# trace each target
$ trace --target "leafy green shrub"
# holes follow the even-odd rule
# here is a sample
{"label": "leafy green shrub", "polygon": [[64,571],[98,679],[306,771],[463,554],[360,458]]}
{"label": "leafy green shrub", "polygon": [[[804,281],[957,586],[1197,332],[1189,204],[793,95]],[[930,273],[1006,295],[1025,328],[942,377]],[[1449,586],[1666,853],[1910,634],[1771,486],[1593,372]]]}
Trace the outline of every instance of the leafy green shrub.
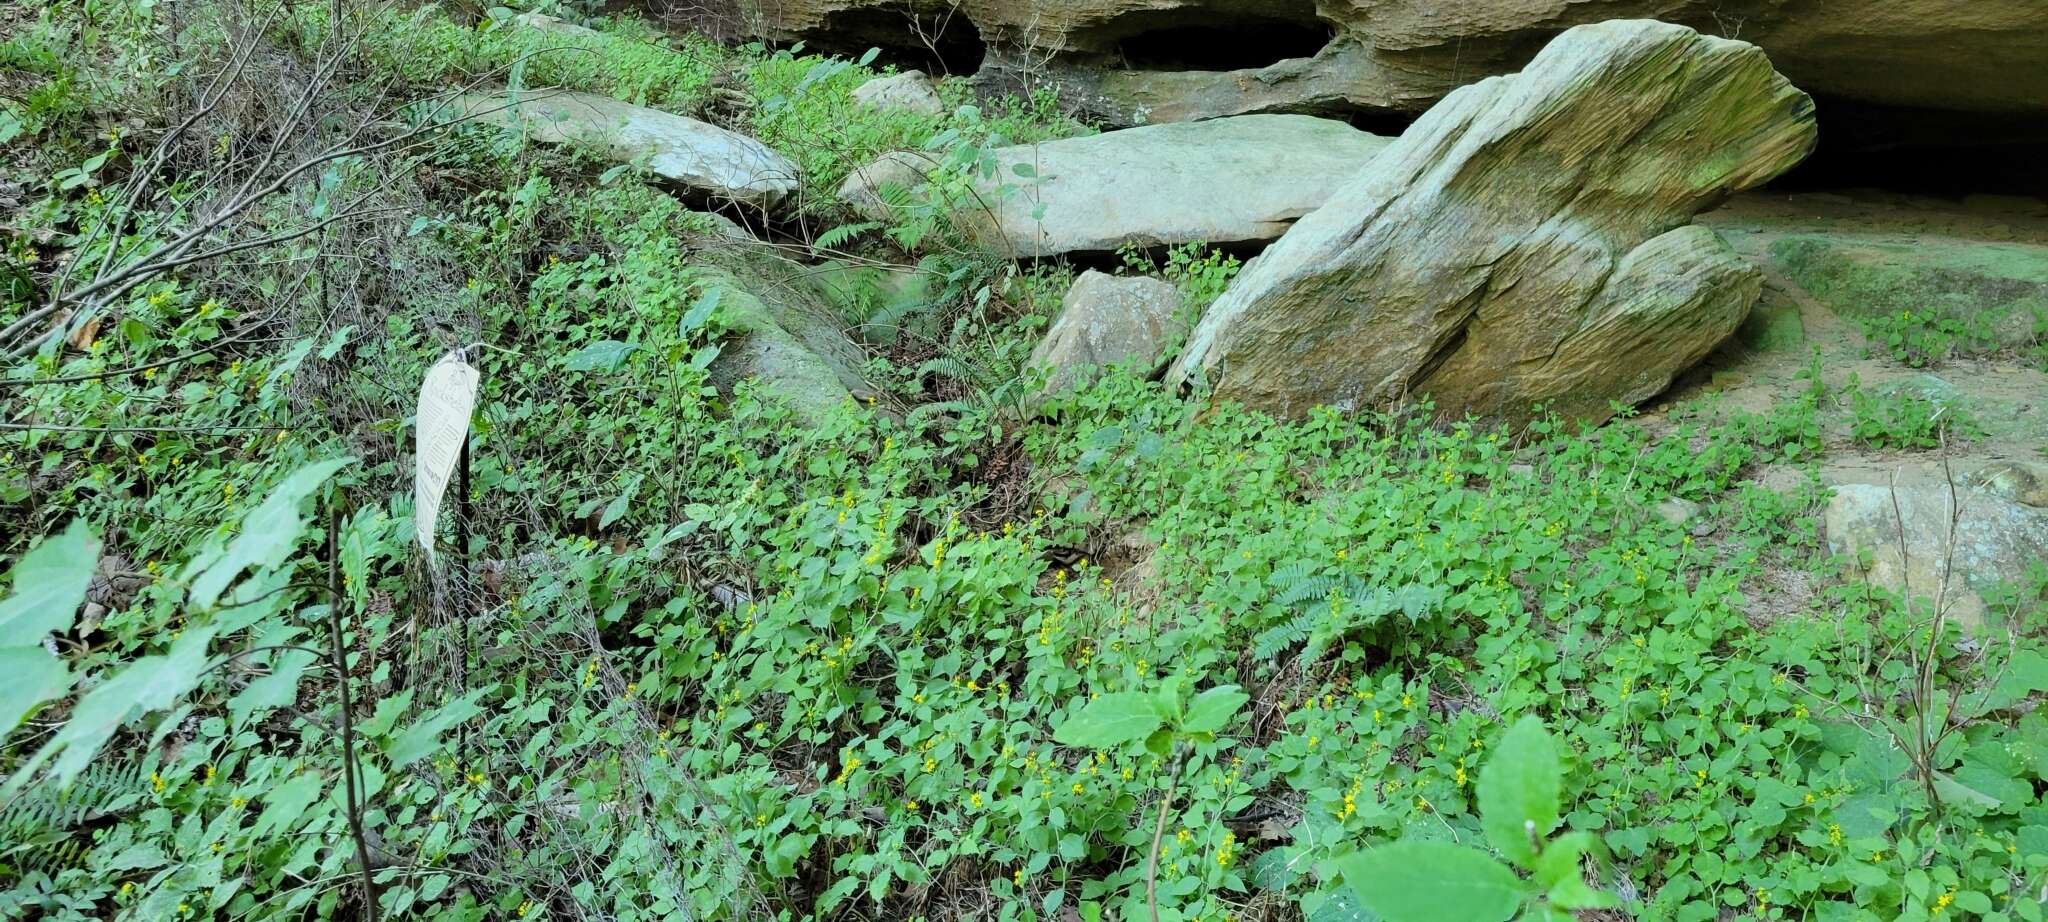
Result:
{"label": "leafy green shrub", "polygon": [[1852,381],[1846,391],[1851,413],[1851,437],[1857,443],[1875,448],[1938,448],[1946,441],[1965,441],[1981,433],[1978,423],[1955,399],[1938,400],[1900,388],[1886,396],[1868,391]]}
{"label": "leafy green shrub", "polygon": [[[363,44],[380,73],[415,84],[456,84],[488,92],[508,83],[528,87],[557,87],[593,93],[688,114],[702,104],[728,53],[708,40],[690,34],[674,39],[628,17],[599,21],[597,35],[581,35],[521,26],[509,21],[486,21],[475,28],[460,26],[435,7],[384,6],[375,10],[374,30]],[[306,17],[320,17],[323,11],[307,8]]]}
{"label": "leafy green shrub", "polygon": [[1524,881],[1509,866],[1474,848],[1427,839],[1403,840],[1367,849],[1337,863],[1344,878],[1363,905],[1390,922],[1502,922],[1511,917],[1574,920],[1574,910],[1614,909],[1620,901],[1585,884],[1580,866],[1598,846],[1598,839],[1580,830],[1549,838],[1564,816],[1561,794],[1563,770],[1556,744],[1534,717],[1525,717],[1506,733],[1479,774],[1476,792],[1484,832],[1493,849],[1533,877]]}
{"label": "leafy green shrub", "polygon": [[1925,367],[1948,359],[1959,349],[1979,351],[1996,347],[1996,341],[1981,319],[1966,320],[1936,312],[1903,310],[1896,313],[1865,317],[1860,320],[1864,335],[1887,351],[1896,360],[1911,367]]}

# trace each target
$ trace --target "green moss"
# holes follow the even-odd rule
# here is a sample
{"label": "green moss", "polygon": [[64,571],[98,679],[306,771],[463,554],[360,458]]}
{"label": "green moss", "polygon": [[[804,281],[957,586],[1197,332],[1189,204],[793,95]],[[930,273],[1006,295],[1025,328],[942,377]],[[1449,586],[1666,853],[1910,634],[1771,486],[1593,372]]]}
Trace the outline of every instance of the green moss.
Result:
{"label": "green moss", "polygon": [[1857,235],[1802,234],[1781,238],[1770,245],[1769,254],[1795,282],[1842,315],[1863,325],[1866,333],[1925,361],[1939,360],[1952,350],[1970,353],[2027,346],[2037,338],[2035,318],[2048,313],[2048,248],[2018,244],[1930,239],[1903,242]]}
{"label": "green moss", "polygon": [[1762,351],[1781,351],[1801,349],[1807,340],[1804,322],[1796,305],[1782,302],[1764,302],[1756,305],[1737,332],[1740,341],[1751,349]]}

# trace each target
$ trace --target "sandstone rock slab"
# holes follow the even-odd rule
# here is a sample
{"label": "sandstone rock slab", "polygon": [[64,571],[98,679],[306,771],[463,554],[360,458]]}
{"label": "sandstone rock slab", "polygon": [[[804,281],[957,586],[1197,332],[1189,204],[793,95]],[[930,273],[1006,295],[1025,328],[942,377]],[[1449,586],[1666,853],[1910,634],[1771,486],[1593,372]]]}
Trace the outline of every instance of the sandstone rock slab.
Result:
{"label": "sandstone rock slab", "polygon": [[[1034,258],[1076,252],[1109,252],[1128,243],[1146,247],[1199,241],[1225,243],[1272,240],[1321,204],[1392,141],[1341,122],[1298,115],[1252,115],[1194,123],[1159,125],[997,149],[993,174],[975,176],[975,202],[960,205],[955,216],[980,242],[1019,257]],[[913,186],[937,165],[924,155],[899,151],[855,171],[838,192],[841,198],[872,217],[887,213],[878,192],[885,185]]]}
{"label": "sandstone rock slab", "polygon": [[593,94],[568,91],[536,90],[518,93],[473,94],[460,97],[457,106],[461,113],[476,120],[516,128],[542,144],[591,144],[623,163],[646,158],[649,170],[666,181],[722,199],[765,209],[801,188],[798,166],[758,140],[694,119]]}
{"label": "sandstone rock slab", "polygon": [[1984,625],[1990,612],[1984,595],[1997,587],[2024,587],[2030,568],[2048,560],[2048,513],[1959,481],[1952,492],[1946,478],[1924,469],[1886,484],[1852,483],[1838,485],[1825,515],[1826,536],[1832,552],[1868,559],[1866,578],[1877,585],[1924,600],[1937,600],[1965,625]]}
{"label": "sandstone rock slab", "polygon": [[738,382],[749,379],[805,417],[817,421],[830,407],[875,393],[859,372],[864,356],[822,305],[804,297],[800,289],[751,273],[706,268],[708,285],[719,289],[720,309],[736,337],[710,366],[710,382],[728,393]]}
{"label": "sandstone rock slab", "polygon": [[1247,267],[1206,314],[1168,376],[1169,382],[1207,381],[1217,398],[1293,415],[1322,404],[1353,410],[1431,393],[1445,411],[1523,420],[1537,401],[1590,421],[1605,419],[1612,401],[1635,402],[1655,393],[1739,326],[1760,289],[1760,276],[1711,231],[1689,225],[1694,215],[1797,164],[1816,143],[1812,105],[1755,47],[1652,21],[1616,21],[1570,29],[1518,75],[1488,79],[1450,94],[1333,196]]}

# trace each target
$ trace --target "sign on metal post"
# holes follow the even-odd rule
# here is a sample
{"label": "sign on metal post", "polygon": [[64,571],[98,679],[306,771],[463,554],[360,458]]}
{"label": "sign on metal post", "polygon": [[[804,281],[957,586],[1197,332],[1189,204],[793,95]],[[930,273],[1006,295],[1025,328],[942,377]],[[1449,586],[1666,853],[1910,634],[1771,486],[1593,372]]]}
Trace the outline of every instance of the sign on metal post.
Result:
{"label": "sign on metal post", "polygon": [[416,448],[415,519],[417,540],[430,561],[435,557],[434,535],[443,496],[466,443],[471,416],[476,400],[479,374],[465,359],[465,348],[449,352],[428,370],[421,388],[416,412]]}

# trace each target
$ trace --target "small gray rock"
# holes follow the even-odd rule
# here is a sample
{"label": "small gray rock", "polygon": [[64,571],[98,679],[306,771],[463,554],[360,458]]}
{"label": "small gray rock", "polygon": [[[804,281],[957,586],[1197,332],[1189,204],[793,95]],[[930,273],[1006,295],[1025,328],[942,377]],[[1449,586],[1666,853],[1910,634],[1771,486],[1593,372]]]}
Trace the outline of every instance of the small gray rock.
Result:
{"label": "small gray rock", "polygon": [[1026,366],[1049,371],[1044,393],[1049,396],[1077,389],[1097,379],[1111,365],[1133,366],[1146,375],[1163,364],[1167,352],[1186,331],[1188,319],[1180,315],[1181,299],[1177,288],[1167,282],[1147,277],[1122,278],[1091,270],[1078,277],[1064,297],[1060,314],[1032,354]]}
{"label": "small gray rock", "polygon": [[864,106],[879,109],[895,109],[926,115],[944,115],[946,107],[930,77],[920,71],[909,70],[891,76],[874,78],[856,88],[852,94],[853,98]]}

